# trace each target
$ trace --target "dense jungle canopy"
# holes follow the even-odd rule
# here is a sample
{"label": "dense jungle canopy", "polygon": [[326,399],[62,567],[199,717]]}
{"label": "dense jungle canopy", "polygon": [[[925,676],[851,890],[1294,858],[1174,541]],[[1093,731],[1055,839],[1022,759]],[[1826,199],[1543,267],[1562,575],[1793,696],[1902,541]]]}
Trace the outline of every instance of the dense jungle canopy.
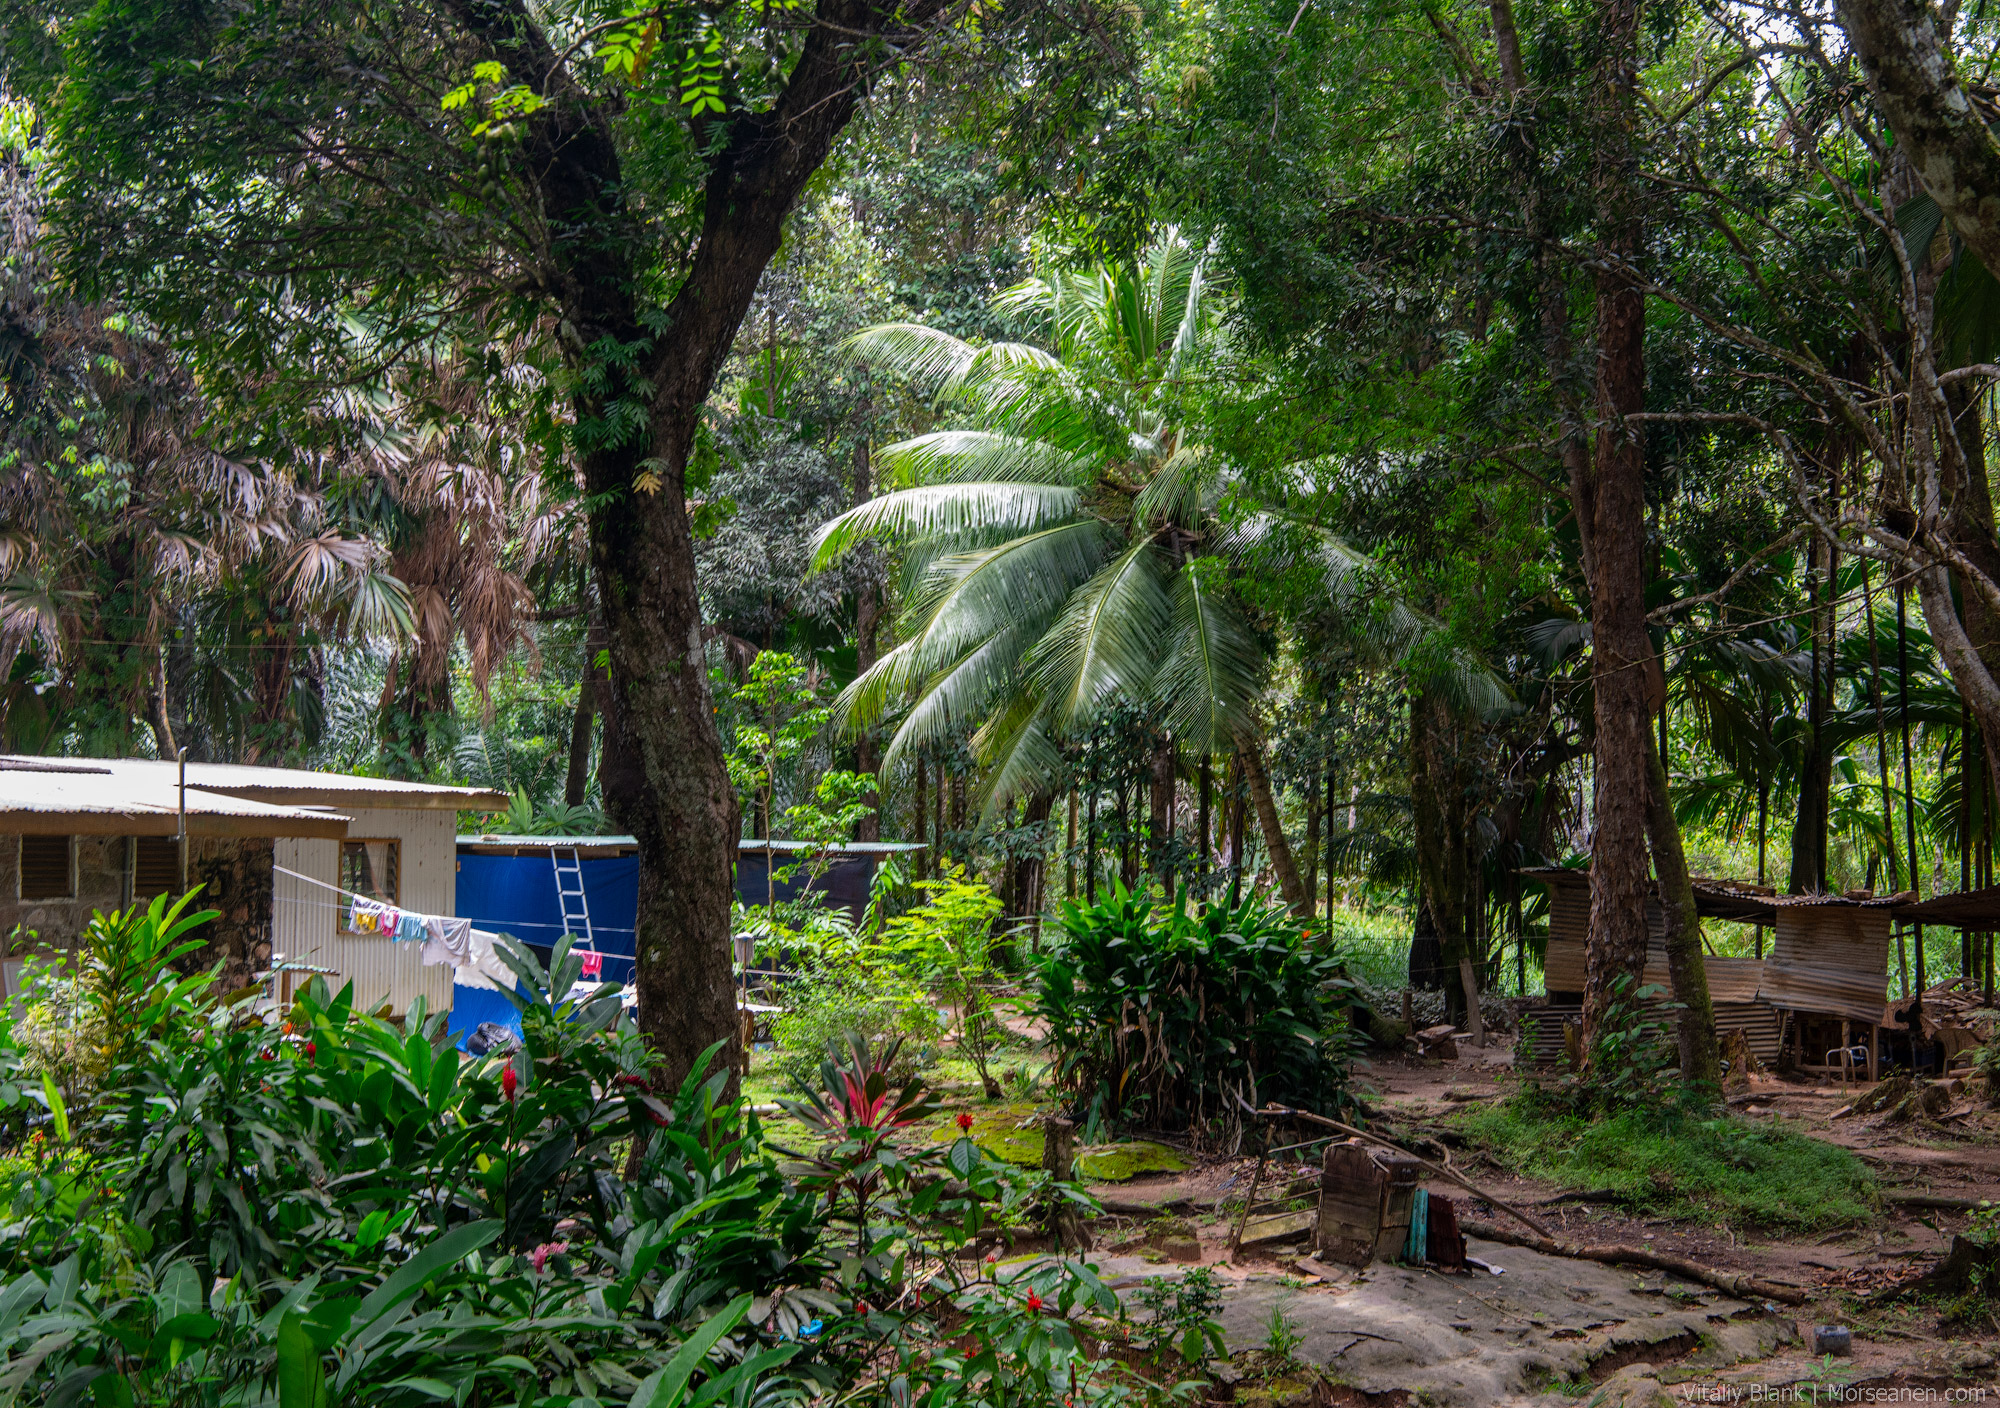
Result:
{"label": "dense jungle canopy", "polygon": [[[732,1028],[730,870],[740,836],[799,835],[829,773],[870,778],[841,831],[925,843],[919,876],[966,866],[1025,933],[1062,900],[1116,884],[1269,892],[1429,987],[1532,990],[1546,927],[1532,864],[1591,864],[1590,1022],[1644,960],[1646,891],[1658,885],[1681,1001],[1706,1012],[1690,875],[1724,875],[1789,891],[1945,892],[1990,884],[2000,743],[2000,558],[1989,483],[2000,316],[1997,24],[1979,7],[1472,0],[804,0],[688,6],[565,0],[15,0],[0,24],[0,743],[11,752],[275,762],[492,785],[516,799],[502,829],[638,838],[640,1022],[676,1076]],[[1990,967],[1992,936],[1937,934],[1902,956],[1906,984]],[[1706,1021],[1687,1021],[1682,1062],[1712,1068]]]}

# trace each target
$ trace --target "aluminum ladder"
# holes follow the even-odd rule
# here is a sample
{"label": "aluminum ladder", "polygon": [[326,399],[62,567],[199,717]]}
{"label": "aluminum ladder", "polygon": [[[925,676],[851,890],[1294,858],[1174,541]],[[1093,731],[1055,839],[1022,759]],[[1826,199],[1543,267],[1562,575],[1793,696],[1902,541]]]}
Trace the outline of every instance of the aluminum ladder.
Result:
{"label": "aluminum ladder", "polygon": [[562,921],[565,934],[582,938],[587,949],[595,951],[595,943],[578,851],[575,847],[550,849],[551,858]]}

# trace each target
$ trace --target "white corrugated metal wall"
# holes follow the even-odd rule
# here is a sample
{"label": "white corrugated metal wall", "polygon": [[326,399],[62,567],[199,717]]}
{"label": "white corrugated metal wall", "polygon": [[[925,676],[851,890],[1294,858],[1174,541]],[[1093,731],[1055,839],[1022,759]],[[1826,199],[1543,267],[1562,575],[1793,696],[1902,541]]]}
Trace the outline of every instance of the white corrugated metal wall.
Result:
{"label": "white corrugated metal wall", "polygon": [[[327,979],[334,987],[352,981],[357,1007],[386,1003],[399,1015],[421,994],[434,1012],[451,1004],[453,971],[447,966],[421,964],[419,943],[341,932],[342,901],[331,890],[281,875],[274,876],[274,949],[285,957],[335,967],[340,976]],[[421,914],[455,914],[457,813],[442,809],[348,809],[350,839],[399,840],[400,904]],[[339,842],[328,840],[279,840],[276,863],[331,885],[338,882]]]}

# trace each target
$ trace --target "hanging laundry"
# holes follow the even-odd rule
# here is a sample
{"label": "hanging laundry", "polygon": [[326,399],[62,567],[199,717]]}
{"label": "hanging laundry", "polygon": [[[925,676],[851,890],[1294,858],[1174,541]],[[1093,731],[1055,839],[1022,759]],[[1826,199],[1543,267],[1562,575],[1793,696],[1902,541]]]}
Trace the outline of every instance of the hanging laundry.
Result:
{"label": "hanging laundry", "polygon": [[580,953],[582,964],[581,973],[583,977],[594,978],[601,977],[603,956],[599,951],[585,950]]}
{"label": "hanging laundry", "polygon": [[404,911],[394,935],[397,941],[425,941],[428,936],[428,925],[432,917]]}
{"label": "hanging laundry", "polygon": [[454,984],[470,988],[514,990],[517,985],[516,975],[495,949],[498,934],[474,928],[469,930],[470,940],[468,960],[454,973]]}
{"label": "hanging laundry", "polygon": [[435,916],[424,916],[420,919],[424,934],[421,958],[424,965],[449,965],[455,968],[462,967],[471,961],[472,929],[470,919]]}
{"label": "hanging laundry", "polygon": [[351,932],[364,933],[393,932],[385,929],[385,921],[395,912],[380,902],[357,895],[353,901],[348,920],[348,928]]}

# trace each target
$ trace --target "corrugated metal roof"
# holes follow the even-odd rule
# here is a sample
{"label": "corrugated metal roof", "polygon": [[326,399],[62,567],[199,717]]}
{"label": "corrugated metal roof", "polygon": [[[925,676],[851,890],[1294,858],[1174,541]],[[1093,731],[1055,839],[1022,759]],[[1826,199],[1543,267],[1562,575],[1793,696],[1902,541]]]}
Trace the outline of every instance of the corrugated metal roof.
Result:
{"label": "corrugated metal roof", "polygon": [[[488,811],[507,809],[509,796],[495,790],[299,769],[190,761],[186,766],[189,787],[279,806],[360,806]],[[0,772],[46,773],[59,769],[66,775],[85,769],[139,782],[175,785],[179,765],[173,760],[139,759],[53,758],[0,754]]]}
{"label": "corrugated metal roof", "polygon": [[[13,768],[0,758],[0,832],[14,834],[175,835],[178,829],[179,790],[172,774],[135,774],[92,763],[70,768]],[[189,833],[196,836],[345,837],[348,818],[330,811],[280,806],[189,786],[186,795]]]}
{"label": "corrugated metal roof", "polygon": [[[562,836],[482,833],[458,835],[457,841],[460,848],[473,849],[486,847],[523,850],[545,849],[630,850],[638,848],[636,838],[630,835]],[[921,843],[887,842],[848,842],[824,849],[835,855],[877,855],[902,853],[926,849]],[[739,852],[749,854],[812,852],[822,849],[808,842],[780,840],[772,841],[746,839],[739,842]]]}

